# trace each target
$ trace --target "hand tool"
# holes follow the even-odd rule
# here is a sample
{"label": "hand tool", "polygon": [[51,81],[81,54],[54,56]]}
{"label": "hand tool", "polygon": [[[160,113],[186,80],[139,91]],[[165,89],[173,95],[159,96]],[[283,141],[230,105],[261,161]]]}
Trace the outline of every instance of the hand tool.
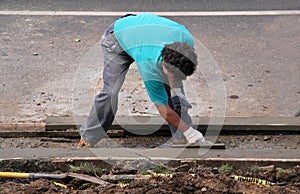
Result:
{"label": "hand tool", "polygon": [[10,172],[0,172],[0,178],[22,178],[37,179],[42,178],[55,179],[55,180],[59,179],[63,179],[67,177],[77,178],[83,180],[91,182],[102,185],[107,185],[111,184],[98,178],[83,174],[74,173],[70,172],[58,174],[37,173],[28,173]]}

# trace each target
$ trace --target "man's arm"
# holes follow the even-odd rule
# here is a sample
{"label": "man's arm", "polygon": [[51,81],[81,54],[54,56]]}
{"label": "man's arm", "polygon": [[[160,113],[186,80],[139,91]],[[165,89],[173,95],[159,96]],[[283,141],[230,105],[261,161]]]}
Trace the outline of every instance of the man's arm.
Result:
{"label": "man's arm", "polygon": [[190,144],[193,143],[199,142],[200,140],[200,143],[205,143],[205,140],[202,134],[198,131],[194,129],[182,120],[177,113],[170,108],[169,105],[156,105],[157,108],[160,114],[169,124],[182,131],[187,140]]}
{"label": "man's arm", "polygon": [[182,131],[183,133],[191,127],[183,121],[175,111],[171,109],[169,105],[156,105],[157,108],[160,114],[169,124]]}

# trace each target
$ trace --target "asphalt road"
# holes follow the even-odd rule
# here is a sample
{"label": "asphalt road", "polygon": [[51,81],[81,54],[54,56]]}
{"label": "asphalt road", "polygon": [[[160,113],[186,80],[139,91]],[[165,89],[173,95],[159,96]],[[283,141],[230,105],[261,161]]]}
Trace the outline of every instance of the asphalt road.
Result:
{"label": "asphalt road", "polygon": [[0,10],[20,10],[43,11],[118,11],[136,11],[140,12],[161,11],[235,11],[271,10],[300,10],[299,0],[250,0],[252,1],[246,0],[185,0],[184,2],[180,0],[126,0],[119,1],[105,0],[53,0],[49,1],[39,0],[0,0]]}
{"label": "asphalt road", "polygon": [[[101,87],[101,79],[102,59],[99,41],[106,26],[114,20],[117,16],[55,16],[17,15],[6,14],[0,16],[0,122],[37,121],[42,121],[48,116],[67,115],[72,116],[74,112],[79,115],[86,115],[92,102],[93,96]],[[210,116],[213,111],[220,112],[222,116],[294,116],[300,113],[300,25],[300,15],[249,16],[198,16],[168,17],[185,25],[206,49],[216,63],[215,76],[220,78],[225,89],[225,93],[214,92],[214,79],[203,76],[200,68],[199,73],[187,82],[187,95],[194,107],[191,111],[191,115]],[[277,10],[300,10],[300,2],[296,0],[280,0],[270,1],[266,0],[242,1],[184,1],[162,1],[158,3],[151,1],[84,1],[74,0],[54,1],[8,1],[0,0],[0,11],[57,11],[136,11],[140,12],[149,11],[242,11]],[[120,103],[119,114],[123,115],[138,114],[158,114],[145,93],[142,82],[134,65],[129,72],[125,83],[120,95]],[[210,55],[201,53],[203,61],[200,67],[204,67]],[[211,97],[220,95],[221,104],[212,101]]]}

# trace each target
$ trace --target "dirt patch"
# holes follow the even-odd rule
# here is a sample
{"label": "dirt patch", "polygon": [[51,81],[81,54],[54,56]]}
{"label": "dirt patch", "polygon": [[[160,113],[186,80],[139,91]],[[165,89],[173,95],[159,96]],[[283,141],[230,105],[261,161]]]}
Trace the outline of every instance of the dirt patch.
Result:
{"label": "dirt patch", "polygon": [[[168,172],[165,171],[157,172],[153,169],[146,172],[152,172],[148,179],[125,180],[109,181],[112,185],[106,186],[97,185],[76,179],[68,178],[62,180],[56,181],[45,179],[33,180],[35,181],[27,180],[21,182],[17,179],[3,180],[0,181],[0,193],[75,193],[300,193],[300,166],[296,166],[290,169],[280,169],[272,168],[262,169],[258,167],[247,171],[233,170],[230,172],[225,172],[215,168],[211,168],[201,165],[190,165],[174,170],[176,171]],[[286,184],[282,186],[275,185],[271,186],[258,185],[250,182],[238,182],[232,178],[234,175],[258,178],[275,183],[280,182]],[[134,173],[135,175],[145,173],[140,171],[130,171],[115,167],[108,171],[103,170],[103,174],[109,175]],[[91,176],[94,173],[90,172]]]}
{"label": "dirt patch", "polygon": [[[128,175],[137,176],[150,173],[150,177],[146,179],[124,180],[105,180],[111,183],[109,186],[103,186],[91,183],[74,178],[69,177],[61,180],[40,179],[36,180],[24,179],[0,179],[0,193],[82,193],[184,193],[300,193],[300,166],[284,169],[273,167],[262,168],[258,166],[253,166],[247,169],[237,169],[232,166],[215,166],[216,168],[198,164],[189,164],[171,171],[164,175],[154,171],[154,166],[147,166],[146,169],[133,170],[123,163],[123,166],[119,164],[108,169],[95,166],[74,167],[69,169],[59,169],[48,161],[35,160],[7,161],[0,161],[0,171],[4,171],[42,173],[59,173],[68,172],[75,169],[77,173],[87,174],[94,177],[100,177],[103,175]],[[218,141],[225,143],[227,148],[240,149],[246,148],[251,149],[276,149],[292,150],[299,149],[300,144],[298,135],[278,135],[272,136],[260,135],[250,135],[246,136],[220,136]],[[0,149],[25,148],[65,148],[76,147],[78,139],[37,137],[39,138],[0,138]],[[114,138],[114,140],[122,146],[131,147],[156,147],[169,140],[169,137],[133,137],[129,138]],[[239,182],[233,179],[232,176],[239,176],[256,178],[268,181],[274,183],[284,183],[284,185],[276,185],[270,186],[258,185],[251,182]],[[99,143],[102,145],[108,144],[104,141]],[[136,167],[139,164],[132,164]]]}

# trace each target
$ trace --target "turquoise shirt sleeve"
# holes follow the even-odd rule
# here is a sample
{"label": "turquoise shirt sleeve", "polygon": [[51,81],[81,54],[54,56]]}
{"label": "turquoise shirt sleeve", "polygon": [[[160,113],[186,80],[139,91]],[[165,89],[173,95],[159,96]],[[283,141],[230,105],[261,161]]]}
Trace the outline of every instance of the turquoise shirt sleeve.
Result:
{"label": "turquoise shirt sleeve", "polygon": [[149,80],[150,81],[145,81],[144,83],[149,97],[152,102],[158,105],[166,105],[168,102],[168,96],[163,83],[161,81]]}

